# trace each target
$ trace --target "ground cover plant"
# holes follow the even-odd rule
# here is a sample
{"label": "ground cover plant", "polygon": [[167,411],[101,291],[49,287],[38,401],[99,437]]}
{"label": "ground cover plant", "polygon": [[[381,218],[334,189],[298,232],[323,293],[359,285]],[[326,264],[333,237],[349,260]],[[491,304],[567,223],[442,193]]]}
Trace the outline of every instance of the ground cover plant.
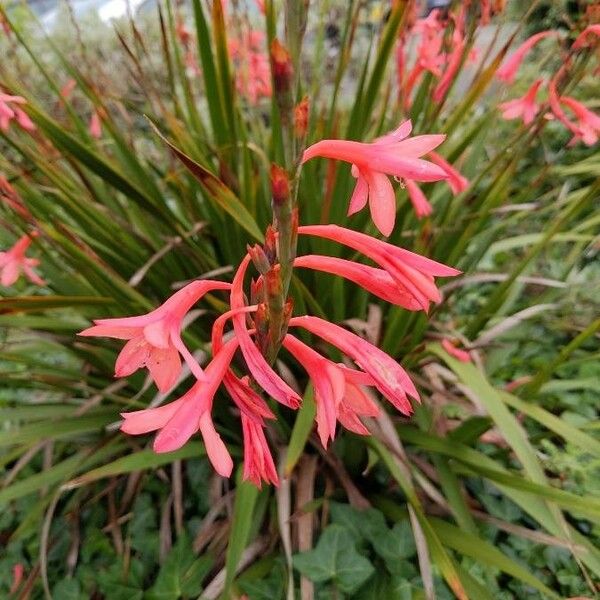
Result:
{"label": "ground cover plant", "polygon": [[45,32],[24,4],[0,7],[0,240],[1,412],[0,591],[16,598],[594,598],[599,581],[598,296],[599,98],[600,15],[593,3],[456,2],[428,12],[415,0],[348,2],[194,0],[179,4],[167,1],[107,26],[76,21],[66,5],[62,31]]}

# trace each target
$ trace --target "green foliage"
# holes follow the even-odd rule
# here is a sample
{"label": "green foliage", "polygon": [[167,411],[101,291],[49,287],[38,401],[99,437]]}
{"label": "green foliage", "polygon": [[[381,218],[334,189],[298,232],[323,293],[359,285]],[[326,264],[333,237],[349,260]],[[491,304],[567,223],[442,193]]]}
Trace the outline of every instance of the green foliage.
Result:
{"label": "green foliage", "polygon": [[[23,4],[6,12],[14,33],[0,38],[0,89],[23,95],[37,130],[32,136],[11,128],[0,136],[0,172],[16,190],[41,232],[31,249],[48,284],[40,289],[24,281],[1,290],[0,427],[0,596],[8,597],[14,565],[22,564],[34,599],[49,591],[53,598],[196,598],[208,587],[227,598],[245,594],[252,600],[287,598],[300,593],[301,575],[315,585],[315,598],[421,599],[431,587],[439,598],[461,597],[510,599],[591,596],[588,582],[600,578],[598,390],[599,366],[598,158],[596,148],[570,147],[562,124],[539,119],[528,128],[499,118],[498,103],[520,96],[537,76],[552,77],[563,59],[547,39],[530,57],[510,89],[493,79],[515,27],[503,19],[522,14],[521,2],[509,2],[485,69],[462,64],[460,77],[443,103],[432,102],[433,77],[424,77],[410,111],[416,133],[447,133],[441,153],[471,181],[469,189],[454,197],[443,182],[423,186],[435,211],[421,222],[412,213],[406,191],[397,185],[397,226],[389,241],[464,270],[464,278],[443,284],[444,298],[427,317],[385,304],[349,283],[319,272],[296,270],[292,286],[296,314],[309,312],[363,331],[406,366],[423,398],[412,420],[378,421],[373,439],[341,432],[324,457],[312,431],[315,403],[305,373],[290,355],[282,355],[305,398],[299,413],[280,408],[268,436],[271,447],[285,453],[286,480],[279,489],[258,490],[240,478],[226,484],[212,474],[202,442],[194,441],[175,453],[155,455],[147,437],[128,437],[116,431],[119,413],[165,402],[141,374],[114,381],[113,366],[118,343],[76,337],[94,318],[147,312],[189,279],[226,278],[270,221],[269,166],[286,152],[277,102],[249,103],[236,87],[227,45],[246,21],[274,36],[282,24],[282,2],[266,2],[266,16],[233,1],[236,26],[225,26],[218,2],[193,1],[190,6],[161,2],[158,12],[106,27],[97,22],[74,25],[65,13],[65,31],[43,35]],[[394,43],[407,24],[401,6],[386,17],[389,2],[312,2],[298,87],[311,101],[307,143],[334,136],[371,141],[408,116],[395,87]],[[368,214],[345,215],[354,180],[348,166],[323,160],[304,165],[299,190],[302,223],[334,222],[373,234]],[[541,2],[523,25],[530,32],[558,26],[572,37],[583,27],[585,3]],[[185,332],[187,347],[200,354],[208,350],[211,322],[228,306],[217,294],[209,296]],[[237,462],[241,462],[242,433],[225,392],[220,392],[213,407],[219,432]],[[592,107],[599,105],[592,52],[580,56],[565,86]],[[0,203],[2,249],[31,226],[4,201]],[[445,336],[472,345],[473,364],[460,364],[435,343]],[[301,239],[299,251],[357,258],[323,241]],[[299,552],[299,523],[311,519],[309,549]],[[103,134],[97,141],[87,126],[93,111],[101,115]],[[186,49],[178,35],[179,18],[189,27],[192,42]],[[475,43],[476,18],[470,13],[466,48]],[[59,92],[70,78],[76,83],[70,99]],[[173,399],[190,387],[188,375],[172,393]],[[202,71],[188,68],[186,51]],[[316,462],[313,479],[306,458]]]}

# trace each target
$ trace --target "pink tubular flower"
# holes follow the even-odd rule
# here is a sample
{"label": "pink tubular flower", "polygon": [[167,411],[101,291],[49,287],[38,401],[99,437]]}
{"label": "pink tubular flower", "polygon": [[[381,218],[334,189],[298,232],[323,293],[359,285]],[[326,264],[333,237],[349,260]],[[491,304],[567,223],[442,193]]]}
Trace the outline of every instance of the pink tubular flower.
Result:
{"label": "pink tubular flower", "polygon": [[313,383],[315,391],[317,431],[324,449],[328,444],[329,440],[333,440],[335,436],[336,424],[338,420],[347,428],[359,434],[365,434],[369,432],[360,421],[359,416],[376,416],[378,412],[377,406],[369,400],[358,386],[363,385],[374,385],[373,378],[361,371],[349,369],[343,365],[333,363],[293,336],[289,334],[284,338],[284,346],[304,367]]}
{"label": "pink tubular flower", "polygon": [[29,117],[19,106],[27,103],[26,99],[20,96],[9,95],[0,92],[0,130],[7,132],[11,121],[15,119],[20,127],[27,131],[33,131],[37,129]]}
{"label": "pink tubular flower", "polygon": [[562,96],[559,100],[561,104],[567,106],[573,113],[577,120],[577,124],[571,129],[575,134],[573,142],[579,139],[588,146],[593,146],[598,140],[600,132],[600,117],[586,107],[580,102],[569,96]]}
{"label": "pink tubular flower", "polygon": [[362,253],[375,262],[387,272],[401,291],[412,299],[416,305],[427,311],[431,302],[438,302],[442,299],[439,291],[435,285],[434,276],[442,276],[446,277],[459,275],[460,271],[372,237],[368,235],[334,225],[299,226],[299,234],[316,236],[332,240],[350,247]]}
{"label": "pink tubular flower", "polygon": [[446,352],[458,360],[462,362],[471,362],[471,356],[469,352],[465,350],[460,349],[455,346],[453,342],[446,338],[444,338],[441,343],[442,346]]}
{"label": "pink tubular flower", "polygon": [[89,126],[89,132],[92,138],[96,139],[100,139],[102,136],[102,126],[100,117],[97,111],[94,111],[90,119]]}
{"label": "pink tubular flower", "polygon": [[158,308],[145,315],[130,317],[94,320],[95,325],[79,333],[82,336],[97,336],[128,340],[118,357],[115,366],[115,376],[120,377],[129,375],[146,365],[160,392],[166,392],[174,386],[181,371],[180,353],[196,378],[204,382],[206,378],[202,370],[181,339],[181,331],[183,319],[192,306],[209,291],[230,289],[231,284],[219,281],[203,280],[192,282],[174,294]]}
{"label": "pink tubular flower", "polygon": [[348,215],[354,214],[363,208],[368,201],[373,221],[383,235],[389,236],[393,230],[396,212],[395,194],[387,175],[426,182],[437,181],[448,177],[444,170],[420,157],[430,152],[444,141],[445,135],[424,135],[406,139],[412,129],[411,121],[406,121],[400,125],[398,129],[370,143],[341,140],[323,140],[309,147],[303,154],[302,163],[318,156],[345,161],[352,164],[352,174],[358,179],[349,206]]}
{"label": "pink tubular flower", "polygon": [[27,219],[31,217],[30,213],[19,194],[5,177],[0,175],[0,200],[21,216]]}
{"label": "pink tubular flower", "polygon": [[271,72],[269,59],[264,49],[264,33],[259,30],[251,30],[243,33],[239,38],[233,38],[229,40],[228,50],[236,68],[236,90],[253,105],[257,104],[261,98],[271,97],[272,93]]}
{"label": "pink tubular flower", "polygon": [[339,258],[319,255],[306,255],[295,258],[294,266],[322,271],[343,277],[362,287],[371,293],[391,303],[413,311],[421,310],[421,306],[416,302],[411,294],[407,293],[405,289],[399,287],[391,276],[386,270],[373,267],[357,262]]}
{"label": "pink tubular flower", "polygon": [[462,175],[449,163],[440,155],[434,151],[429,154],[431,161],[443,169],[447,175],[447,179],[446,182],[455,196],[466,190],[469,186],[469,180]]}
{"label": "pink tubular flower", "polygon": [[287,334],[282,345],[302,364],[312,381],[315,389],[315,400],[317,407],[317,432],[325,449],[329,441],[334,439],[337,420],[347,429],[361,435],[366,435],[370,433],[360,420],[360,416],[374,417],[379,414],[378,408],[360,388],[359,385],[374,385],[373,378],[365,373],[332,362],[290,334]]}
{"label": "pink tubular flower", "polygon": [[594,44],[594,40],[597,44],[600,37],[600,24],[596,23],[588,26],[579,34],[572,46],[572,49],[580,49],[586,47],[590,47]]}
{"label": "pink tubular flower", "polygon": [[244,459],[243,476],[244,480],[249,480],[260,488],[262,480],[277,486],[279,481],[271,453],[269,449],[262,425],[249,418],[245,413],[241,413],[242,428],[244,445]]}
{"label": "pink tubular flower", "polygon": [[237,340],[229,340],[213,358],[206,368],[206,381],[198,381],[179,399],[163,406],[122,414],[124,421],[120,429],[125,433],[137,435],[160,430],[154,441],[153,448],[156,453],[170,452],[181,448],[199,429],[204,441],[208,457],[218,474],[229,478],[233,467],[232,459],[224,443],[215,429],[211,416],[213,398],[229,366],[238,345]]}
{"label": "pink tubular flower", "polygon": [[539,111],[539,106],[536,101],[536,97],[539,89],[544,79],[537,79],[531,86],[524,96],[520,98],[500,104],[499,107],[502,112],[502,117],[507,120],[521,118],[526,126],[532,122]]}
{"label": "pink tubular flower", "polygon": [[500,67],[496,73],[497,78],[508,84],[512,84],[516,76],[518,70],[527,53],[540,41],[545,38],[558,35],[556,31],[548,30],[533,35],[520,45],[502,66]]}
{"label": "pink tubular flower", "polygon": [[409,198],[418,219],[428,216],[432,213],[433,209],[431,205],[422,191],[414,181],[407,179],[404,181]]}
{"label": "pink tubular flower", "polygon": [[8,250],[0,253],[0,285],[8,287],[14,284],[22,272],[33,284],[41,286],[45,285],[44,280],[39,277],[33,269],[39,265],[39,259],[27,258],[25,254],[33,239],[38,233],[34,232],[32,234],[23,236]]}
{"label": "pink tubular flower", "polygon": [[16,563],[13,567],[13,578],[11,586],[8,594],[13,594],[17,592],[22,582],[24,574],[24,567],[22,563]]}
{"label": "pink tubular flower", "polygon": [[408,397],[412,397],[415,401],[419,401],[419,395],[414,385],[403,368],[388,355],[378,348],[356,335],[339,326],[314,316],[304,316],[290,318],[289,327],[301,327],[318,336],[338,348],[358,365],[366,373],[371,376],[373,383],[383,396],[401,412],[406,415],[411,414],[413,410]]}
{"label": "pink tubular flower", "polygon": [[[253,341],[246,326],[245,315],[238,313],[232,317],[235,333],[248,368],[256,381],[266,392],[279,402],[291,408],[298,408],[301,399],[296,392],[286,384],[267,362]],[[243,282],[244,276],[250,261],[250,256],[246,255],[240,265],[232,283],[230,303],[232,310],[242,309],[244,305]]]}
{"label": "pink tubular flower", "polygon": [[433,93],[433,101],[440,102],[444,99],[460,68],[463,56],[463,52],[465,47],[465,39],[457,26],[453,33],[453,48],[449,55],[447,65],[445,70]]}

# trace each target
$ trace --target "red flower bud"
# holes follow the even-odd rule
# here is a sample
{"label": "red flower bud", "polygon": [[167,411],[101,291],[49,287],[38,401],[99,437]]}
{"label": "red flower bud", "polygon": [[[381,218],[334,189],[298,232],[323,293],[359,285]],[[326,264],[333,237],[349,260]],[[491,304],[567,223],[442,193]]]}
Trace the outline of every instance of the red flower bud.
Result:
{"label": "red flower bud", "polygon": [[271,224],[269,225],[265,233],[265,238],[264,251],[270,263],[272,264],[276,262],[277,250],[277,235]]}
{"label": "red flower bud", "polygon": [[306,95],[294,108],[294,124],[296,136],[299,138],[304,138],[306,134],[308,125],[309,100]]}
{"label": "red flower bud", "polygon": [[266,255],[262,246],[256,243],[254,246],[247,245],[247,250],[250,255],[254,265],[259,272],[263,275],[270,269],[271,265]]}
{"label": "red flower bud", "polygon": [[289,199],[290,193],[290,189],[288,176],[286,170],[276,164],[272,164],[270,176],[273,202],[277,205],[281,205]]}
{"label": "red flower bud", "polygon": [[271,44],[271,63],[275,89],[276,93],[287,93],[290,89],[294,70],[289,52],[276,37]]}

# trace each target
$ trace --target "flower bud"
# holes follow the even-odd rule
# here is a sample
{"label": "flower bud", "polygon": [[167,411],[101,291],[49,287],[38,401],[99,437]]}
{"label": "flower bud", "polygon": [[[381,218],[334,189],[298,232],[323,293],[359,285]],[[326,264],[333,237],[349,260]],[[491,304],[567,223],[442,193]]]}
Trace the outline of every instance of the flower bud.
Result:
{"label": "flower bud", "polygon": [[264,301],[264,279],[262,276],[255,280],[252,278],[250,288],[250,298],[251,304],[258,304]]}
{"label": "flower bud", "polygon": [[308,125],[308,121],[309,101],[307,95],[294,107],[294,125],[296,136],[299,138],[304,138],[306,134]]}
{"label": "flower bud", "polygon": [[262,246],[256,243],[254,246],[247,245],[247,250],[252,260],[255,267],[259,273],[264,274],[270,269],[271,265],[266,255]]}
{"label": "flower bud", "polygon": [[293,74],[293,67],[290,54],[284,45],[275,38],[271,44],[271,60],[275,91],[278,94],[284,94],[289,92],[292,84]]}
{"label": "flower bud", "polygon": [[283,290],[282,288],[281,273],[281,268],[279,264],[275,264],[266,274],[265,277],[265,282],[267,297],[272,298],[281,298]]}
{"label": "flower bud", "polygon": [[265,238],[264,251],[268,260],[270,264],[274,264],[276,262],[277,250],[277,235],[271,224],[269,225],[265,233]]}
{"label": "flower bud", "polygon": [[272,164],[270,173],[271,183],[272,197],[274,204],[280,206],[288,200],[290,196],[290,189],[288,176],[286,170],[276,164]]}

